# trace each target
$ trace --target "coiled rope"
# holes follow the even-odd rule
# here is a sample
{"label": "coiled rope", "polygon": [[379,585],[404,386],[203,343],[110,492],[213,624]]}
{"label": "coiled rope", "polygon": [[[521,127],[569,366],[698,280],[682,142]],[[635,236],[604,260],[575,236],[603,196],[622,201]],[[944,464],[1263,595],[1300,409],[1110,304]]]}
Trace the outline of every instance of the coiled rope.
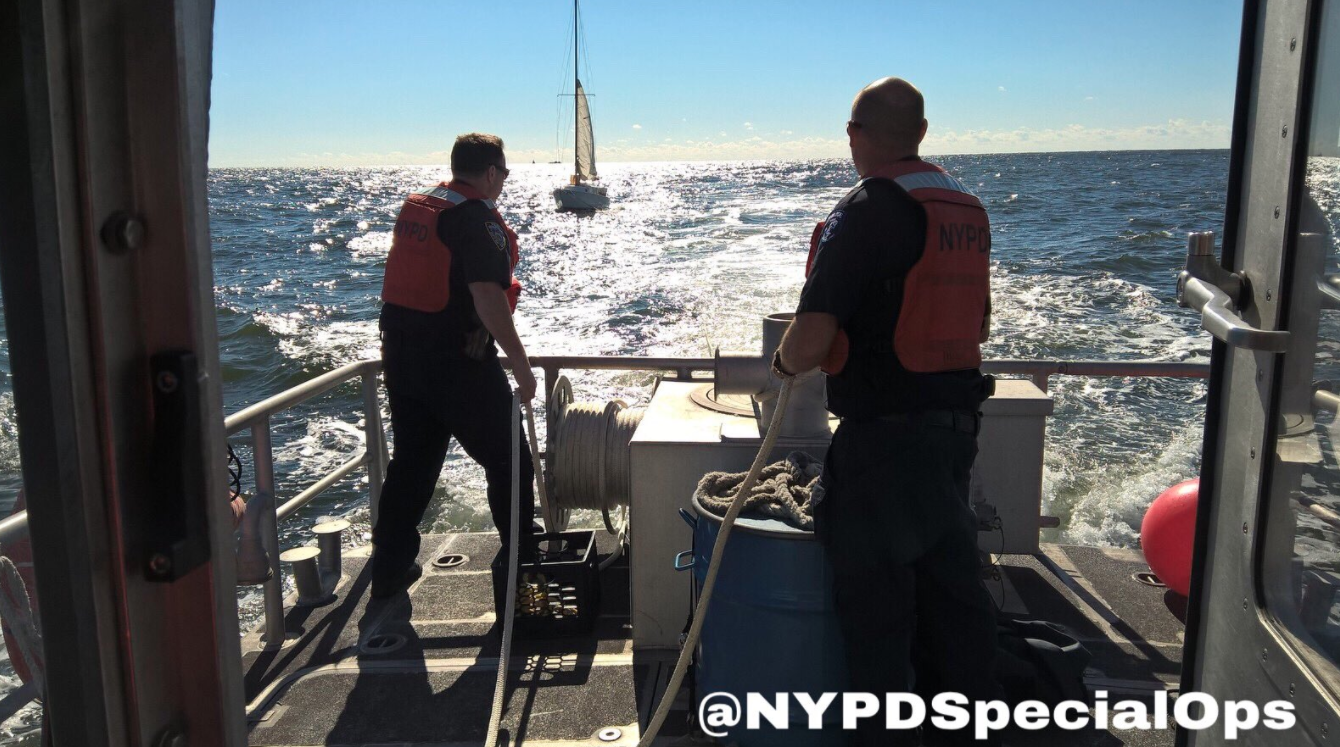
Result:
{"label": "coiled rope", "polygon": [[[753,511],[785,520],[803,530],[813,531],[813,507],[822,494],[819,482],[823,463],[804,452],[792,452],[784,460],[769,465],[763,469],[756,483],[745,498],[741,511]],[[719,516],[724,515],[730,508],[748,473],[711,472],[705,475],[698,484],[694,496],[704,508]]]}
{"label": "coiled rope", "polygon": [[693,613],[693,620],[674,671],[655,713],[638,743],[638,747],[650,747],[668,715],[685,676],[690,658],[697,645],[710,603],[728,537],[764,467],[765,460],[774,447],[796,377],[790,377],[783,382],[776,410],[755,459],[726,512],[712,550],[711,561],[706,572],[701,595]]}
{"label": "coiled rope", "polygon": [[625,403],[616,400],[603,404],[574,402],[572,398],[571,386],[566,377],[560,377],[549,400],[548,462],[552,481],[552,494],[548,496],[554,512],[582,509],[601,511],[608,531],[613,534],[620,533],[611,517],[611,513],[630,504],[631,473],[629,444],[643,416],[643,411],[628,409]]}

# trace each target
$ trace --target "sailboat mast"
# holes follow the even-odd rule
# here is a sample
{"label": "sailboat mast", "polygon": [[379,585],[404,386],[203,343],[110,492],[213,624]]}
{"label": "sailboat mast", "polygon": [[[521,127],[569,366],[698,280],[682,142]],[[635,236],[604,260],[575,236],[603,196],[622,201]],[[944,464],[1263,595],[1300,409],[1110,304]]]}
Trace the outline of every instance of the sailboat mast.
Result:
{"label": "sailboat mast", "polygon": [[579,183],[580,179],[580,166],[578,162],[580,146],[579,142],[580,134],[578,91],[579,84],[578,71],[578,0],[574,0],[574,20],[573,24],[574,34],[574,94],[573,98],[574,104],[574,173]]}

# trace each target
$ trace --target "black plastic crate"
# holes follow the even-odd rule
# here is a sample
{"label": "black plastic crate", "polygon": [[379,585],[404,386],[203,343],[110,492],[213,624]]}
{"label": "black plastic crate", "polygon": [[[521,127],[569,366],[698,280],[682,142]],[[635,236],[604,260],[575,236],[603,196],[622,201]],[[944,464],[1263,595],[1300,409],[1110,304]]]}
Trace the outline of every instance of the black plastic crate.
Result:
{"label": "black plastic crate", "polygon": [[[519,564],[517,578],[517,601],[513,631],[516,638],[542,638],[584,635],[591,631],[599,615],[600,592],[594,530],[533,535],[521,541],[537,543],[537,562]],[[495,605],[500,621],[506,610],[506,588],[509,558],[499,550],[491,565]]]}

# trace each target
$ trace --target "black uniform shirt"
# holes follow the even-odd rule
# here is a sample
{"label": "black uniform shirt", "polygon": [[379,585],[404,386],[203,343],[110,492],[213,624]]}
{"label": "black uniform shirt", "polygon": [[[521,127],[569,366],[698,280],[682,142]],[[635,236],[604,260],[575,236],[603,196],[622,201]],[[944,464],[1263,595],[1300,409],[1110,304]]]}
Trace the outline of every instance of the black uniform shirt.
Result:
{"label": "black uniform shirt", "polygon": [[[456,350],[465,348],[467,337],[481,332],[482,325],[475,311],[468,284],[478,282],[495,282],[505,289],[510,286],[511,275],[510,252],[505,233],[494,214],[480,200],[470,200],[441,213],[437,225],[438,236],[452,252],[449,301],[446,308],[438,312],[424,312],[388,303],[383,305],[379,327],[384,331],[400,331],[422,336],[426,344],[440,344]],[[485,347],[488,352],[493,350],[491,337]]]}
{"label": "black uniform shirt", "polygon": [[867,418],[888,414],[932,410],[976,411],[985,397],[985,381],[977,369],[933,374],[908,372],[899,362],[893,350],[893,336],[902,302],[904,278],[921,256],[925,243],[926,219],[924,208],[888,179],[865,180],[847,194],[830,214],[796,312],[823,312],[835,316],[850,340],[850,356],[841,373],[827,379],[828,409],[840,417]]}

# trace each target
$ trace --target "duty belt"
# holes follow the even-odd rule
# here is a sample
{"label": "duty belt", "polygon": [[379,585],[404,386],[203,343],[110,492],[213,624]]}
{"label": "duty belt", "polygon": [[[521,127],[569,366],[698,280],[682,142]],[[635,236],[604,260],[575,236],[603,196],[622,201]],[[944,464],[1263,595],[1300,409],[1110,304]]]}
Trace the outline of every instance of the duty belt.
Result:
{"label": "duty belt", "polygon": [[910,425],[925,425],[948,428],[977,436],[980,431],[981,414],[976,412],[953,410],[928,410],[906,413],[895,413],[876,417],[875,421],[890,423]]}

